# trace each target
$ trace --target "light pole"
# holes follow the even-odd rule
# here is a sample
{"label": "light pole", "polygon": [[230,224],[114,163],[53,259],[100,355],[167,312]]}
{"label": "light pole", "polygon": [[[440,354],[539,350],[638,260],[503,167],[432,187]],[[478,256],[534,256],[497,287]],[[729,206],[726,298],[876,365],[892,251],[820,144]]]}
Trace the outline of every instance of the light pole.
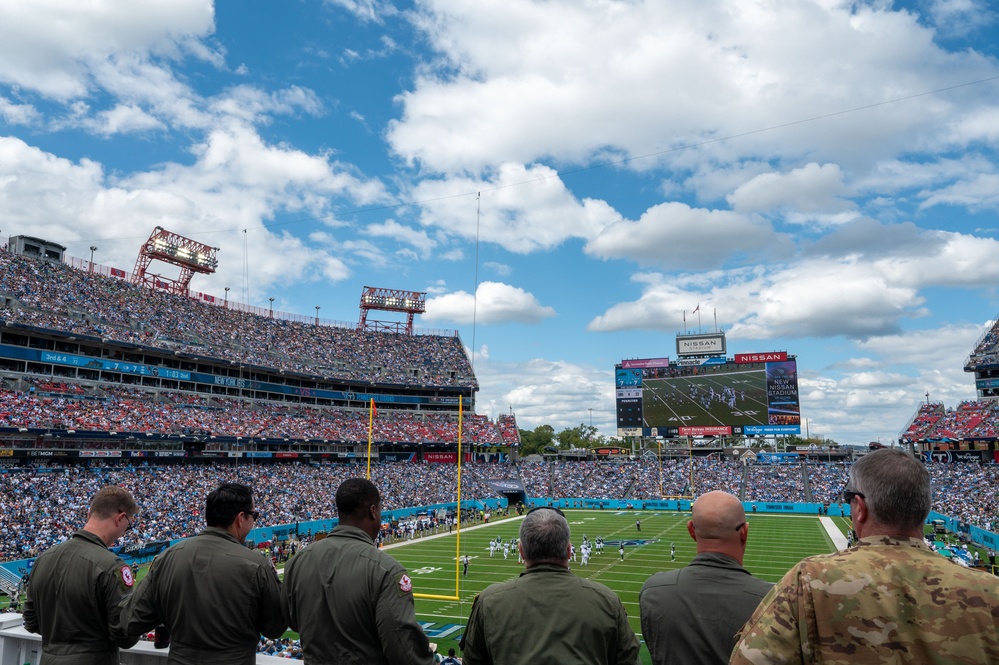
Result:
{"label": "light pole", "polygon": [[317,305],[315,306],[316,314],[315,325],[318,326],[319,324],[319,313],[320,307],[321,306]]}
{"label": "light pole", "polygon": [[225,294],[224,307],[228,309],[228,292],[230,291],[230,287],[226,286],[225,288],[224,286]]}
{"label": "light pole", "polygon": [[589,423],[591,430],[592,428],[592,413],[593,409],[592,408],[588,408],[589,416]]}
{"label": "light pole", "polygon": [[89,271],[91,273],[93,272],[94,262],[94,252],[98,250],[98,247],[92,244],[89,248],[91,252]]}
{"label": "light pole", "polygon": [[274,297],[270,297],[269,299],[270,303],[270,307],[269,314],[270,318],[273,318],[273,303],[275,299]]}

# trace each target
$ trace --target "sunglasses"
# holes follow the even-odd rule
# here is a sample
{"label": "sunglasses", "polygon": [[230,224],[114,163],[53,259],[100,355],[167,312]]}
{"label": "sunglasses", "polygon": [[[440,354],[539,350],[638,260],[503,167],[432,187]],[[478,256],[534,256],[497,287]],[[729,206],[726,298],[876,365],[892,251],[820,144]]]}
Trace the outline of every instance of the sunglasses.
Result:
{"label": "sunglasses", "polygon": [[842,494],[845,503],[852,503],[854,498],[858,497],[866,499],[866,495],[863,493],[847,489],[843,489]]}
{"label": "sunglasses", "polygon": [[261,514],[257,511],[253,510],[250,510],[246,511],[241,511],[246,515],[248,515],[252,517],[255,522],[259,521],[260,515]]}

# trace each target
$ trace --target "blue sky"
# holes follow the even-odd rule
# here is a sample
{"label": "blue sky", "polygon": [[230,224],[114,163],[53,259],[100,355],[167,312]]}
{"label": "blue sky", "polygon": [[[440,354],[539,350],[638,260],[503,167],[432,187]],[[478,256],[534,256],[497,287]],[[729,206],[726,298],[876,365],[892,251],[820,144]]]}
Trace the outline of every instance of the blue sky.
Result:
{"label": "blue sky", "polygon": [[55,239],[80,258],[97,244],[96,261],[131,270],[140,244],[157,225],[221,248],[218,274],[194,279],[193,288],[266,307],[271,296],[277,310],[354,322],[363,285],[428,291],[421,328],[457,329],[472,351],[481,386],[477,410],[494,417],[513,408],[522,427],[589,423],[614,434],[613,364],[624,358],[674,356],[674,336],[699,303],[705,329],[716,312],[732,353],[785,350],[798,355],[802,412],[811,433],[849,443],[893,439],[926,395],[951,407],[975,394],[963,362],[996,311],[999,109],[998,14],[988,2],[969,0],[912,2],[754,1],[467,0],[278,2],[0,0],[0,231]]}

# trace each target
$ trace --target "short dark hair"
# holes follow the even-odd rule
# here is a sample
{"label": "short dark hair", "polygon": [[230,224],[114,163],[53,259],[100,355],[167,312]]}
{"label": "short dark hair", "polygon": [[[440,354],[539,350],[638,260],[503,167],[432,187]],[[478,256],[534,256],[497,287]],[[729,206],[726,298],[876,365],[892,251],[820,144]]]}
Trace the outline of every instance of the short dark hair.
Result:
{"label": "short dark hair", "polygon": [[109,485],[103,487],[95,494],[90,505],[90,514],[100,519],[111,518],[124,511],[130,517],[138,511],[137,505],[131,494],[122,487]]}
{"label": "short dark hair", "polygon": [[208,527],[229,527],[235,520],[239,513],[244,512],[248,513],[253,510],[253,492],[248,486],[236,483],[224,483],[210,493],[207,498],[205,516]]}
{"label": "short dark hair", "polygon": [[530,563],[541,563],[545,562],[558,563],[565,561],[571,537],[570,529],[567,520],[560,512],[553,509],[534,509],[526,516],[520,527],[519,534],[525,560]]}
{"label": "short dark hair", "polygon": [[852,490],[863,494],[873,518],[878,522],[887,526],[909,529],[920,528],[925,521],[931,508],[931,490],[929,474],[923,463],[899,449],[886,448],[866,454],[853,464],[850,473]]}
{"label": "short dark hair", "polygon": [[351,478],[342,482],[336,492],[335,499],[337,511],[340,516],[355,516],[367,510],[369,506],[380,504],[380,495],[376,486],[369,480],[362,478]]}

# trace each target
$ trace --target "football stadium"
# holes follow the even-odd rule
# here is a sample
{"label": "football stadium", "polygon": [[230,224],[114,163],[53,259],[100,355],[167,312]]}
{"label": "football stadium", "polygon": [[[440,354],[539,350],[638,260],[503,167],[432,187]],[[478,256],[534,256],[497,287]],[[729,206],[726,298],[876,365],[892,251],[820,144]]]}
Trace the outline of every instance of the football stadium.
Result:
{"label": "football stadium", "polygon": [[[852,463],[867,451],[779,445],[783,436],[801,434],[795,356],[782,352],[728,354],[723,334],[677,337],[677,357],[624,361],[615,368],[618,433],[635,447],[519,456],[520,433],[513,412],[493,420],[475,413],[477,379],[460,337],[452,331],[421,331],[416,325],[425,293],[370,287],[361,294],[357,323],[287,315],[189,289],[192,274],[210,274],[217,260],[208,246],[157,228],[142,247],[132,271],[69,257],[55,240],[14,235],[0,254],[0,471],[2,653],[18,653],[11,662],[38,662],[40,638],[22,629],[18,618],[35,559],[85,523],[90,498],[106,484],[126,488],[139,505],[138,520],[113,548],[142,579],[155,556],[204,529],[204,497],[223,481],[251,486],[259,514],[245,544],[273,561],[280,574],[294,554],[324,538],[339,521],[333,496],[344,479],[367,476],[380,490],[383,510],[379,545],[409,571],[418,620],[439,654],[458,648],[475,595],[524,571],[515,544],[526,510],[545,505],[565,512],[575,549],[588,551],[570,564],[573,574],[605,584],[619,596],[640,639],[638,593],[651,574],[688,565],[697,550],[686,529],[692,502],[707,491],[722,490],[742,500],[750,530],[744,565],[753,575],[775,583],[803,557],[844,549],[851,527],[849,502],[842,498]],[[975,375],[980,398],[951,408],[927,402],[900,428],[899,443],[924,462],[932,478],[933,508],[925,528],[940,553],[962,565],[996,572],[994,551],[999,545],[999,416],[994,375],[999,371],[999,328],[992,326],[973,346],[964,368]],[[302,657],[296,632],[279,639],[260,639],[258,663]],[[122,662],[156,662],[165,654],[144,642],[122,653]],[[154,260],[181,268],[176,281],[152,272]],[[387,313],[404,321],[377,321]],[[601,544],[591,555],[584,542]]]}

